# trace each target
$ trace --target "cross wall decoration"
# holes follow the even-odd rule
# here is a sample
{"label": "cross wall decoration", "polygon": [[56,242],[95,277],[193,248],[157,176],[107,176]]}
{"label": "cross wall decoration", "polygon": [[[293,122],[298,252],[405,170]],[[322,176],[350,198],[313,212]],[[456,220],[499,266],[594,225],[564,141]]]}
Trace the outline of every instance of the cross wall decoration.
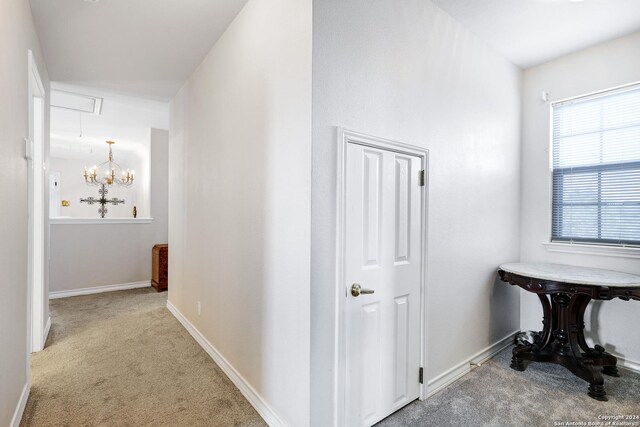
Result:
{"label": "cross wall decoration", "polygon": [[90,205],[96,204],[100,204],[98,211],[101,217],[104,218],[108,211],[106,205],[109,204],[116,205],[125,203],[125,200],[116,198],[106,199],[106,195],[108,194],[108,190],[104,184],[102,184],[99,189],[100,198],[97,199],[93,197],[83,198],[79,199],[81,203],[86,203]]}

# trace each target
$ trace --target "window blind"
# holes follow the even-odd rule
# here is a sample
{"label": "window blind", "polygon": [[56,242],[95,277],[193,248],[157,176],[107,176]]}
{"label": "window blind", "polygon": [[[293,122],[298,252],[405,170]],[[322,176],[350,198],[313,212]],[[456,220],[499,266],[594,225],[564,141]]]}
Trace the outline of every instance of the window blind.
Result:
{"label": "window blind", "polygon": [[563,241],[622,245],[640,245],[640,84],[552,105],[553,148],[552,159],[553,181],[552,226],[552,241]]}

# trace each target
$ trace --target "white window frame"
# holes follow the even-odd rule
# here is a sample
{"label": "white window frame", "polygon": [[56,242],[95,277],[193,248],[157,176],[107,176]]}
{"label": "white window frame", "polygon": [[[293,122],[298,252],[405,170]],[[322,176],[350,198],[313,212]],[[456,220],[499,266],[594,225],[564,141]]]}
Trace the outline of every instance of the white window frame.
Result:
{"label": "white window frame", "polygon": [[562,99],[552,102],[549,107],[549,142],[548,146],[549,158],[549,191],[548,228],[548,240],[542,243],[549,252],[556,252],[565,253],[615,257],[640,259],[640,246],[623,244],[612,244],[588,242],[576,241],[554,241],[553,238],[553,169],[553,108],[555,105],[583,99],[601,96],[607,92],[620,91],[640,86],[640,80],[630,83],[592,92],[582,95]]}

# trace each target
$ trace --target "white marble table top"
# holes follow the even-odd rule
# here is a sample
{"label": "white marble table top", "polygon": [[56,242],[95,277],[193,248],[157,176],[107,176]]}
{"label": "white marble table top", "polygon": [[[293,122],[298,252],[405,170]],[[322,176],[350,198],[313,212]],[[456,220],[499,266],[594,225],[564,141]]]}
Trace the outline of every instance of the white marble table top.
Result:
{"label": "white marble table top", "polygon": [[547,263],[506,263],[499,266],[501,270],[522,276],[541,279],[575,284],[604,286],[615,287],[640,287],[640,276],[611,270]]}

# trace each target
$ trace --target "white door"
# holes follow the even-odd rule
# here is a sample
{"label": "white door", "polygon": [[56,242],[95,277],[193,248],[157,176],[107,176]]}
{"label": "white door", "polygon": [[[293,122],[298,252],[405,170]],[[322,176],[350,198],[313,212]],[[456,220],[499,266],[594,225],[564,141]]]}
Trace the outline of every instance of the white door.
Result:
{"label": "white door", "polygon": [[[346,296],[345,327],[346,367],[345,410],[347,426],[369,426],[419,397],[420,391],[419,379],[421,334],[422,202],[424,193],[420,178],[422,159],[416,156],[371,147],[350,142],[347,146],[345,198],[345,264]],[[356,297],[351,293],[356,283],[364,290]]]}

